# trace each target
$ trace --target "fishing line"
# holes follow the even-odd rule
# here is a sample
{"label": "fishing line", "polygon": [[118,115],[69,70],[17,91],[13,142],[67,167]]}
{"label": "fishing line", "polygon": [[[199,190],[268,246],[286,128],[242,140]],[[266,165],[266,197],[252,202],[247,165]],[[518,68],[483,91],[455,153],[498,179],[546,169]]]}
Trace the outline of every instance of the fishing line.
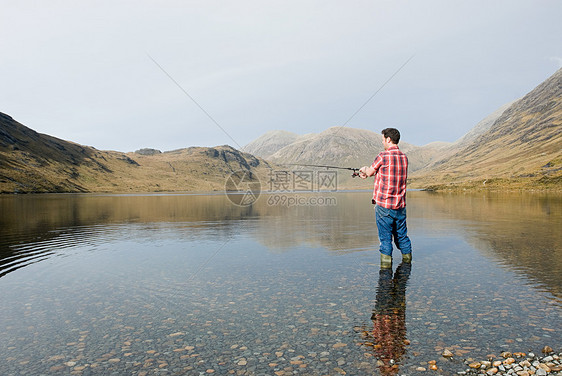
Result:
{"label": "fishing line", "polygon": [[238,146],[241,151],[242,147],[219,123],[190,95],[164,68],[151,56],[151,55],[147,53],[147,55],[168,78],[198,107],[216,126]]}
{"label": "fishing line", "polygon": [[412,58],[416,55],[414,54],[407,59],[381,86],[354,112],[342,126],[338,128],[334,134],[335,135],[340,130],[344,127],[363,109],[381,90],[412,60]]}

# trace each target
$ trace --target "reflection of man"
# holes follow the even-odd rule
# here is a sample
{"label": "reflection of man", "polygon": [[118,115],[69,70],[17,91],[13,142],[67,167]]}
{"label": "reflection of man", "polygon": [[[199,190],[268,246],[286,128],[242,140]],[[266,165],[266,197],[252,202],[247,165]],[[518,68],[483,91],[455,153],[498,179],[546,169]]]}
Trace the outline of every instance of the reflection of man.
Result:
{"label": "reflection of man", "polygon": [[391,268],[392,264],[392,239],[401,252],[403,262],[411,262],[411,241],[407,235],[406,216],[406,186],[408,162],[406,155],[399,150],[398,145],[400,134],[398,130],[393,128],[387,128],[382,131],[383,146],[385,150],[378,155],[370,167],[364,166],[359,171],[359,176],[364,179],[375,174],[373,201],[375,205],[376,220],[380,243],[381,267]]}
{"label": "reflection of man", "polygon": [[407,283],[411,269],[411,263],[403,263],[398,266],[393,278],[392,273],[392,269],[386,268],[381,268],[379,274],[379,283],[376,296],[375,308],[372,314],[373,329],[371,333],[374,346],[374,352],[381,362],[379,367],[382,375],[395,375],[398,371],[398,365],[396,364],[405,353],[406,328],[405,323],[406,301],[405,295]]}

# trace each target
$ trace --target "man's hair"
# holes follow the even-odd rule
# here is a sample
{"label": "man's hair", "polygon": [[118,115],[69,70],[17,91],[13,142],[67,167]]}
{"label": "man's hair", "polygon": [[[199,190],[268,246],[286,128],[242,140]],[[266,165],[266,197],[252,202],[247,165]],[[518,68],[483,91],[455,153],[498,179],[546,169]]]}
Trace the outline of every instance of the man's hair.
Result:
{"label": "man's hair", "polygon": [[390,137],[392,142],[395,144],[398,144],[400,139],[400,133],[397,129],[393,128],[385,128],[381,132],[385,139],[386,138]]}

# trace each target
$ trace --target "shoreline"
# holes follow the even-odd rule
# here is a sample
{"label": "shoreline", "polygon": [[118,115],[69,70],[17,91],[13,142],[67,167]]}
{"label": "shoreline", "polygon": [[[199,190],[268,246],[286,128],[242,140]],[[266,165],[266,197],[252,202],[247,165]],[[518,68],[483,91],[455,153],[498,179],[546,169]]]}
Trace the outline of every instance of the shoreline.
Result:
{"label": "shoreline", "polygon": [[[221,190],[214,190],[210,191],[142,191],[134,192],[106,191],[86,192],[72,191],[26,192],[0,192],[0,197],[30,196],[49,195],[67,195],[110,196],[175,196],[212,196],[225,195],[227,191]],[[552,189],[452,189],[446,189],[414,188],[406,190],[409,192],[425,192],[439,194],[476,194],[480,193],[503,194],[543,194],[562,195],[562,188]],[[288,192],[266,191],[260,191],[260,195],[272,195],[276,194],[291,195],[320,195],[344,193],[371,193],[372,189],[342,189],[335,191],[316,191]],[[245,194],[242,192],[231,192],[228,194]]]}
{"label": "shoreline", "polygon": [[[0,197],[19,196],[46,195],[89,195],[93,196],[97,195],[102,196],[106,195],[111,196],[157,196],[176,195],[180,196],[199,195],[203,196],[220,195],[226,194],[225,189],[215,189],[213,190],[197,190],[143,191],[130,192],[120,191],[93,191],[89,192],[77,191],[52,191],[8,192],[4,191],[0,192]],[[550,194],[562,194],[562,187],[552,188],[511,188],[507,187],[473,188],[456,187],[440,188],[429,187],[427,188],[408,188],[407,192],[451,193],[461,193],[465,194],[478,193],[510,193],[533,194],[547,193]],[[356,188],[344,188],[332,191],[327,190],[317,191],[270,191],[268,190],[260,191],[260,195],[280,194],[287,195],[333,194],[344,193],[363,193],[372,192],[372,189]],[[227,194],[244,194],[244,192],[230,192]]]}

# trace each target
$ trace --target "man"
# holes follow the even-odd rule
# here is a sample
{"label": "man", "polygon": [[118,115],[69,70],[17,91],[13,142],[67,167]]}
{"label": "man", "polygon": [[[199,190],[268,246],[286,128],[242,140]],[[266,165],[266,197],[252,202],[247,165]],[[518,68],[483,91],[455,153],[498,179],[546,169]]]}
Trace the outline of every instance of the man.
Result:
{"label": "man", "polygon": [[398,130],[393,128],[387,128],[381,131],[383,144],[385,150],[378,155],[370,167],[364,166],[358,171],[362,179],[375,175],[373,199],[372,201],[375,205],[376,220],[380,242],[381,268],[390,268],[392,264],[392,239],[401,252],[403,262],[411,262],[412,256],[411,242],[407,235],[406,216],[406,187],[408,160],[405,154],[399,150],[398,145],[400,134]]}

